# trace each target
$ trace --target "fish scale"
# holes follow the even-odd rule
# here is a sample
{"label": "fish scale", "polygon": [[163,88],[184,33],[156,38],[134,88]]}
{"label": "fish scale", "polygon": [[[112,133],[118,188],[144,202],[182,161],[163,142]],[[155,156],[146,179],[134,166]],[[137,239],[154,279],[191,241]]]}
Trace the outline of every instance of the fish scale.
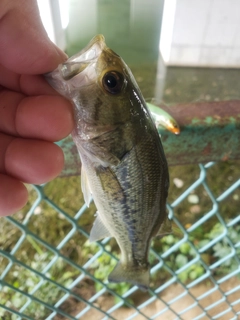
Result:
{"label": "fish scale", "polygon": [[152,238],[158,234],[162,235],[171,232],[166,210],[166,202],[169,183],[168,168],[160,138],[139,88],[129,68],[119,56],[105,45],[104,36],[98,35],[90,41],[87,47],[60,66],[54,71],[47,75],[47,80],[58,92],[68,98],[73,104],[75,112],[75,128],[72,135],[80,156],[82,165],[81,174],[81,182],[85,201],[89,205],[92,196],[97,208],[97,216],[90,234],[90,241],[97,241],[107,237],[115,237],[121,251],[120,261],[109,276],[109,281],[116,282],[126,281],[145,289],[149,286],[150,268],[148,261],[149,248]]}

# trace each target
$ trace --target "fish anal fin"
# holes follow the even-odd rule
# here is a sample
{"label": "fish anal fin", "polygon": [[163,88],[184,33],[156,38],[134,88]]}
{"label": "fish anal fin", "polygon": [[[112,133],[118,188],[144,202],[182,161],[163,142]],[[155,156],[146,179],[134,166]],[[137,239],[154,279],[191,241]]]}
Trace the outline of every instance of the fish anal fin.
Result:
{"label": "fish anal fin", "polygon": [[146,291],[149,287],[150,269],[149,267],[142,268],[133,266],[124,268],[120,261],[119,261],[113,270],[110,274],[107,281],[116,283],[123,282],[127,282],[138,286],[142,291]]}
{"label": "fish anal fin", "polygon": [[99,214],[98,214],[96,219],[91,230],[90,235],[89,241],[92,242],[100,240],[104,238],[111,237],[113,237],[112,236],[100,218]]}
{"label": "fish anal fin", "polygon": [[164,236],[172,233],[172,228],[171,219],[170,221],[168,217],[166,217],[161,225],[159,230],[156,236],[156,237],[160,238]]}
{"label": "fish anal fin", "polygon": [[83,194],[84,199],[87,206],[89,207],[91,200],[91,192],[87,176],[86,171],[83,165],[82,164],[81,173],[81,186]]}

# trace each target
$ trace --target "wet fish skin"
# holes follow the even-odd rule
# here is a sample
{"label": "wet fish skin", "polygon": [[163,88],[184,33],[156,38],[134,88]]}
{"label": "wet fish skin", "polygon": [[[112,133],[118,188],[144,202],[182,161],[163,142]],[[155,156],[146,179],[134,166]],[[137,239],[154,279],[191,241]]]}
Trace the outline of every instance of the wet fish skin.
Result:
{"label": "wet fish skin", "polygon": [[47,79],[54,88],[72,101],[75,109],[75,128],[72,135],[79,152],[82,164],[81,182],[85,200],[88,205],[92,195],[98,211],[97,216],[90,234],[90,241],[96,241],[106,237],[115,237],[121,251],[120,261],[109,276],[109,281],[116,282],[126,281],[145,289],[149,286],[149,269],[148,256],[151,239],[158,234],[160,228],[163,235],[166,231],[162,226],[167,225],[166,201],[168,193],[169,180],[167,163],[158,133],[139,88],[130,70],[120,57],[105,45],[104,36],[98,35],[91,41],[87,47],[56,70],[47,75]]}

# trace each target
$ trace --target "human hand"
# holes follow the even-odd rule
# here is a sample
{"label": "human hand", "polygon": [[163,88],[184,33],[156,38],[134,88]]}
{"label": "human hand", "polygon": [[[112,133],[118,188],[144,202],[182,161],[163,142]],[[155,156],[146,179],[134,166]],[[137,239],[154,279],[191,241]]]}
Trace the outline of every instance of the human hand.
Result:
{"label": "human hand", "polygon": [[41,74],[51,71],[67,58],[65,54],[52,43],[48,38],[41,22],[36,2],[32,0],[0,0],[0,42],[1,46],[0,55],[0,216],[8,215],[17,211],[27,203],[28,193],[23,183],[41,184],[50,180],[57,176],[63,168],[64,158],[62,150],[52,142],[66,137],[71,131],[73,127],[73,114],[70,102],[57,94],[47,83]]}

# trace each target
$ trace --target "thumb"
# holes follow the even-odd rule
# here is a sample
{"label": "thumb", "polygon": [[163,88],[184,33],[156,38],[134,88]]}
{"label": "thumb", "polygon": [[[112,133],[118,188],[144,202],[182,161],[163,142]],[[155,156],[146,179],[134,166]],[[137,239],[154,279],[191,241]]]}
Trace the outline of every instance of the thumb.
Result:
{"label": "thumb", "polygon": [[50,41],[42,24],[36,0],[0,0],[0,41],[1,45],[0,56],[0,64],[17,73],[24,74],[38,74],[51,71],[56,68],[58,64],[66,60],[67,56]]}

